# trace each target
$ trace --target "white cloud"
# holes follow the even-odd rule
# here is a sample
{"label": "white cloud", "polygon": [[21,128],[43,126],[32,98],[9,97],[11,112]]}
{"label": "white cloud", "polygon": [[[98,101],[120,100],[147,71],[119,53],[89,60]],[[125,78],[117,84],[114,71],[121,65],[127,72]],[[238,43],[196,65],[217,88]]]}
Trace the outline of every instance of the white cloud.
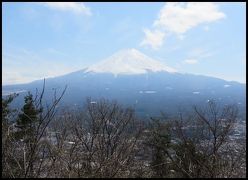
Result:
{"label": "white cloud", "polygon": [[187,59],[183,61],[184,63],[189,64],[195,64],[199,62],[195,59]]}
{"label": "white cloud", "polygon": [[146,45],[150,45],[153,49],[157,49],[163,44],[163,40],[165,36],[165,33],[162,32],[158,30],[153,31],[153,32],[147,29],[144,29],[144,32],[146,36],[144,40],[140,43],[141,46]]}
{"label": "white cloud", "polygon": [[195,64],[199,62],[199,60],[207,58],[213,56],[213,53],[208,50],[206,50],[202,48],[195,48],[193,49],[188,52],[187,59],[181,62],[184,64]]}
{"label": "white cloud", "polygon": [[88,15],[88,16],[92,15],[90,8],[85,6],[85,4],[81,2],[43,2],[41,3],[52,9],[54,9],[64,11],[70,11],[77,14],[81,14]]}
{"label": "white cloud", "polygon": [[217,6],[215,3],[209,2],[191,2],[187,3],[167,3],[161,10],[159,14],[159,18],[154,22],[154,26],[163,28],[171,32],[177,33],[179,34],[184,33],[190,29],[202,23],[207,23],[215,21],[225,17],[225,14],[219,11]]}
{"label": "white cloud", "polygon": [[[177,35],[181,40],[182,35],[191,29],[201,24],[207,24],[216,21],[225,17],[225,14],[219,10],[217,4],[212,2],[167,2],[164,6],[160,11],[158,17],[153,24],[153,36],[156,36],[155,32],[173,35],[173,34]],[[152,38],[148,38],[149,34],[145,32],[145,37],[146,43],[140,43],[143,45],[152,45],[152,47],[156,46],[158,48],[163,44],[164,36],[155,42],[159,43],[152,42]]]}
{"label": "white cloud", "polygon": [[210,57],[214,55],[214,53],[209,51],[210,50],[206,50],[202,48],[196,48],[192,49],[190,52],[189,50],[188,56],[192,58],[202,59]]}

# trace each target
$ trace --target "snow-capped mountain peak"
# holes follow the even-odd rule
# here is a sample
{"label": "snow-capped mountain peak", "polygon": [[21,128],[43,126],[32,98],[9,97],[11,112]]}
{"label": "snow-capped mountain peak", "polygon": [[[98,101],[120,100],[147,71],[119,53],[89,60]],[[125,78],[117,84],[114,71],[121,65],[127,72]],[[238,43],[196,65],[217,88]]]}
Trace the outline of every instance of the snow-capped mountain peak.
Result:
{"label": "snow-capped mountain peak", "polygon": [[104,60],[96,64],[91,66],[86,69],[86,72],[105,73],[111,73],[116,75],[119,74],[143,74],[148,72],[149,71],[155,72],[160,71],[166,71],[171,73],[176,72],[176,70],[163,64],[162,63],[151,58],[146,55],[135,49],[125,49],[117,52],[111,56]]}

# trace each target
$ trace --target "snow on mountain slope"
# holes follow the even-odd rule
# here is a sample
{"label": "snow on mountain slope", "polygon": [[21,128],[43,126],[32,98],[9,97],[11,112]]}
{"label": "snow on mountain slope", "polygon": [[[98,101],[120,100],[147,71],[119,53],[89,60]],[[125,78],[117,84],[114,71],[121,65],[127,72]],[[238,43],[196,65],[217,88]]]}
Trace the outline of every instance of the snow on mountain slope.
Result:
{"label": "snow on mountain slope", "polygon": [[108,58],[98,63],[87,68],[85,72],[106,73],[111,73],[116,75],[119,74],[143,74],[149,71],[155,72],[160,71],[166,71],[171,73],[176,72],[176,70],[161,63],[161,62],[154,60],[151,58],[142,53],[135,49],[127,49],[119,51]]}

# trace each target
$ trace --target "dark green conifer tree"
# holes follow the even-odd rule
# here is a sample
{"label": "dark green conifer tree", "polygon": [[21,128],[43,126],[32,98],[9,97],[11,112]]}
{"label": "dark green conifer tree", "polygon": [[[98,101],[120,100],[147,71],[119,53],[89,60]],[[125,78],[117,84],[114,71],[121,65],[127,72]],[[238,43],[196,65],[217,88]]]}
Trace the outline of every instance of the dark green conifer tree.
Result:
{"label": "dark green conifer tree", "polygon": [[34,104],[33,95],[29,92],[27,96],[25,98],[25,103],[22,109],[22,113],[18,115],[17,126],[19,130],[17,133],[17,139],[22,139],[27,142],[28,142],[34,137],[35,133],[36,125],[38,121],[38,118],[39,110],[36,109]]}

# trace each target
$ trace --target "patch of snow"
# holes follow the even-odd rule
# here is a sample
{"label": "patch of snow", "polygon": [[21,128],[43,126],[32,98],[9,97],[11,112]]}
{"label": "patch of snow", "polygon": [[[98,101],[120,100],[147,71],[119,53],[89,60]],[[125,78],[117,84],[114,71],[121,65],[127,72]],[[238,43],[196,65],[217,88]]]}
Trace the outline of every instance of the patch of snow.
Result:
{"label": "patch of snow", "polygon": [[193,94],[200,94],[200,92],[193,92]]}
{"label": "patch of snow", "polygon": [[75,144],[75,142],[69,141],[68,144]]}
{"label": "patch of snow", "polygon": [[225,84],[224,87],[225,88],[230,87],[232,85]]}
{"label": "patch of snow", "polygon": [[177,72],[174,68],[169,67],[165,65],[160,62],[153,59],[149,57],[135,49],[126,49],[118,52],[114,54],[108,58],[98,63],[87,68],[85,72],[106,73],[111,73],[115,75],[120,74],[142,74],[146,73],[150,71],[154,72],[165,71],[172,73]]}
{"label": "patch of snow", "polygon": [[139,91],[139,93],[143,93],[143,91]]}
{"label": "patch of snow", "polygon": [[89,103],[93,104],[97,104],[97,102],[96,101],[92,101]]}
{"label": "patch of snow", "polygon": [[156,91],[155,91],[146,91],[143,93],[149,93],[147,94],[156,93]]}

